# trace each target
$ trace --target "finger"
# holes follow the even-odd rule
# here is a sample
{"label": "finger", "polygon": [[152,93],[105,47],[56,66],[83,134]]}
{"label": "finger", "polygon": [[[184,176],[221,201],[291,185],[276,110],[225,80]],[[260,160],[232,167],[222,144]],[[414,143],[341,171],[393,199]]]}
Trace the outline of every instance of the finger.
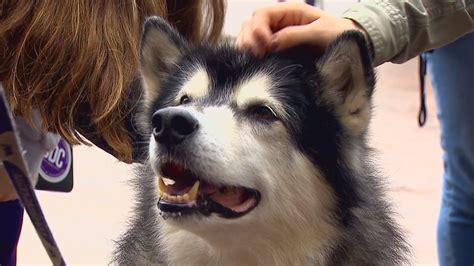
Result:
{"label": "finger", "polygon": [[237,47],[241,49],[242,50],[250,52],[255,55],[257,56],[261,56],[263,54],[263,50],[264,49],[260,48],[260,44],[252,37],[251,29],[248,25],[242,27],[241,31],[238,36],[236,42]]}
{"label": "finger", "polygon": [[283,29],[277,32],[274,36],[273,41],[274,51],[280,51],[285,50],[292,47],[303,44],[309,44],[319,46],[317,42],[317,36],[313,29],[312,29],[311,25],[306,25],[302,26],[290,26]]}
{"label": "finger", "polygon": [[243,23],[242,27],[236,42],[237,46],[242,49],[252,52],[255,56],[262,56],[270,50],[272,32],[269,28],[261,24],[264,22],[258,21],[252,21],[254,20]]}
{"label": "finger", "polygon": [[250,51],[251,51],[253,47],[257,45],[255,41],[252,37],[252,31],[251,22],[247,21],[243,23],[241,30],[237,38],[236,43],[237,47],[243,50]]}
{"label": "finger", "polygon": [[248,45],[248,35],[249,21],[245,21],[242,25],[239,33],[237,37],[236,42],[237,47],[247,50],[249,48]]}
{"label": "finger", "polygon": [[[305,4],[297,3],[280,3],[269,7],[256,10],[253,14],[251,19],[243,24],[237,42],[239,47],[250,51],[257,56],[261,56],[266,53],[273,50],[279,44],[274,41],[274,32],[286,27],[296,25],[305,25],[311,23],[319,18],[324,13],[321,10]],[[289,41],[284,40],[282,46],[284,48],[294,45],[300,42],[300,38],[296,38],[296,40],[288,42]]]}
{"label": "finger", "polygon": [[264,53],[270,51],[272,38],[273,33],[269,25],[269,18],[265,16],[255,16],[252,20],[252,29],[250,34],[251,42],[255,45],[254,48],[258,48],[259,52]]}
{"label": "finger", "polygon": [[273,32],[275,32],[281,29],[289,26],[309,24],[315,20],[319,19],[323,12],[319,9],[309,5],[301,3],[279,3],[266,8],[256,10],[253,15],[252,20],[260,18],[267,19],[267,23],[270,27]]}

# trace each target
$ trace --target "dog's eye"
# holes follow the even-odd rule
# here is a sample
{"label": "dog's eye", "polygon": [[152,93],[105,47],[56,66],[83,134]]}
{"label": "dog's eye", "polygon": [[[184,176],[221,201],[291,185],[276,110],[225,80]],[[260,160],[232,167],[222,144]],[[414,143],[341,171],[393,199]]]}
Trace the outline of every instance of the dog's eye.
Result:
{"label": "dog's eye", "polygon": [[262,106],[254,106],[250,108],[250,114],[257,119],[262,120],[268,120],[266,121],[276,120],[277,118],[276,114],[274,112],[270,107],[265,105],[260,105]]}
{"label": "dog's eye", "polygon": [[180,99],[180,104],[186,104],[190,102],[190,99],[187,95],[183,95]]}

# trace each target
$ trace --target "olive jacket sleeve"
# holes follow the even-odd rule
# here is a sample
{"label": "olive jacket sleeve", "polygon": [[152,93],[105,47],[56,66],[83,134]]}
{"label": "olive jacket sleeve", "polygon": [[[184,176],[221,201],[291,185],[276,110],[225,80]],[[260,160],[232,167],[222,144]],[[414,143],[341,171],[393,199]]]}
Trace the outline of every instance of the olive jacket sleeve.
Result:
{"label": "olive jacket sleeve", "polygon": [[371,42],[374,54],[374,65],[377,66],[385,62],[402,63],[425,51],[442,46],[453,41],[467,33],[474,31],[474,0],[362,0],[343,13],[343,17],[349,18],[357,23],[366,31]]}

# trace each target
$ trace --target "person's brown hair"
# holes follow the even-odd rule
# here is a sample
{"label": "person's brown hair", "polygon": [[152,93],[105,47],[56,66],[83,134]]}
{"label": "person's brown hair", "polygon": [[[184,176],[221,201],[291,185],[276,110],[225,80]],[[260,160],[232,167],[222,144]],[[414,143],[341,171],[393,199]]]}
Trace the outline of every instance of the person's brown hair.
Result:
{"label": "person's brown hair", "polygon": [[[54,0],[0,0],[0,79],[6,91],[7,98],[15,115],[30,119],[33,107],[39,111],[43,119],[43,127],[50,131],[59,133],[71,144],[88,143],[77,132],[77,117],[87,115],[99,134],[113,150],[114,155],[122,161],[130,162],[132,158],[132,148],[131,137],[127,131],[123,119],[128,111],[123,102],[129,93],[130,84],[137,78],[140,37],[145,17],[152,15],[162,16],[170,22],[189,40],[193,42],[203,40],[215,41],[219,38],[223,24],[225,8],[225,0],[174,0],[129,0],[125,1],[69,0],[60,1]],[[91,114],[83,114],[79,107],[85,102],[90,106]]]}

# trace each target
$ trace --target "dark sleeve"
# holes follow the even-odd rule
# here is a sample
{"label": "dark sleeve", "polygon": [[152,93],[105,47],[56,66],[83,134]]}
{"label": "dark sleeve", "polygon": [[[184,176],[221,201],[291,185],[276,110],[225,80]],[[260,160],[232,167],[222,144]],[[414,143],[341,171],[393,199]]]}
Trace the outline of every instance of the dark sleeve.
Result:
{"label": "dark sleeve", "polygon": [[[131,86],[128,97],[126,97],[125,107],[124,110],[129,110],[122,120],[132,140],[133,146],[133,163],[140,163],[144,161],[146,157],[147,149],[146,140],[143,135],[137,122],[136,116],[141,110],[140,106],[142,91],[139,79],[136,79]],[[90,122],[90,117],[91,109],[89,103],[84,103],[81,107],[80,116],[75,119],[78,126],[77,131],[95,145],[115,157],[113,150],[107,142],[97,134],[96,126]]]}
{"label": "dark sleeve", "polygon": [[12,266],[16,265],[16,251],[22,226],[23,218],[23,208],[18,200],[14,200],[12,201],[0,202],[0,265]]}

